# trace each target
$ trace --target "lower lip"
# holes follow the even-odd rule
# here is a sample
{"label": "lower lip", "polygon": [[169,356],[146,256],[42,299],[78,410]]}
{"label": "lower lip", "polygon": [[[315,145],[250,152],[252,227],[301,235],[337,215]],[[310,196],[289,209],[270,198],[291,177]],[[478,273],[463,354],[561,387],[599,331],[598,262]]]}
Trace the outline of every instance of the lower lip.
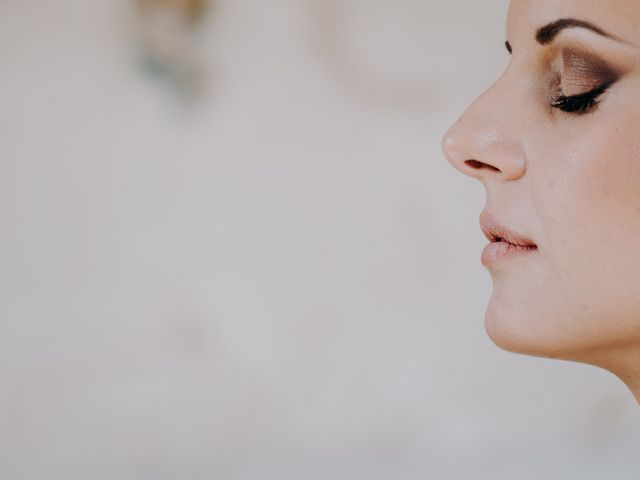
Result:
{"label": "lower lip", "polygon": [[528,247],[520,246],[504,242],[492,242],[485,247],[482,253],[481,259],[482,263],[485,267],[491,267],[499,262],[529,255],[537,251],[537,247]]}

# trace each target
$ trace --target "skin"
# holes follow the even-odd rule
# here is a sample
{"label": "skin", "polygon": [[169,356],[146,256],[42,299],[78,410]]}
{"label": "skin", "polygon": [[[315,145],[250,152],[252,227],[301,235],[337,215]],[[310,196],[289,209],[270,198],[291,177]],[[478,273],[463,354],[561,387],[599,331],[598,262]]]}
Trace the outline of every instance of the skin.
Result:
{"label": "skin", "polygon": [[[443,149],[449,162],[463,173],[479,180],[487,192],[486,210],[507,227],[532,239],[539,249],[529,255],[500,262],[490,267],[494,290],[485,315],[486,332],[497,345],[508,351],[587,363],[607,369],[624,381],[640,403],[640,4],[635,0],[512,0],[507,18],[507,39],[513,51],[507,68],[491,87],[474,102],[444,136]],[[561,88],[566,96],[583,93],[610,79],[615,80],[588,113],[570,113],[551,106]],[[564,17],[587,21],[621,41],[610,39],[583,28],[566,28],[545,46],[535,41],[538,28]]]}

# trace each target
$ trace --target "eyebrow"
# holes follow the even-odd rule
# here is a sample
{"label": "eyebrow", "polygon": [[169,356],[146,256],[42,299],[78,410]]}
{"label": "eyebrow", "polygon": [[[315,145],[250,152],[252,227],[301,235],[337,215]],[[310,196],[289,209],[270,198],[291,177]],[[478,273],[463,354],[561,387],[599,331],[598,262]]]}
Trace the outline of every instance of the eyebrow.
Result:
{"label": "eyebrow", "polygon": [[[581,28],[586,29],[604,37],[612,39],[624,43],[628,43],[608,33],[599,27],[589,22],[573,18],[562,18],[539,28],[536,32],[535,39],[539,44],[544,45],[551,43],[559,33],[566,29],[573,28]],[[509,42],[505,41],[505,46],[510,55],[512,52],[512,48]]]}
{"label": "eyebrow", "polygon": [[599,35],[613,39],[617,39],[600,28],[589,22],[571,18],[563,18],[546,25],[538,29],[535,37],[537,42],[543,45],[547,44],[553,41],[556,36],[562,31],[569,28],[581,28],[589,30]]}

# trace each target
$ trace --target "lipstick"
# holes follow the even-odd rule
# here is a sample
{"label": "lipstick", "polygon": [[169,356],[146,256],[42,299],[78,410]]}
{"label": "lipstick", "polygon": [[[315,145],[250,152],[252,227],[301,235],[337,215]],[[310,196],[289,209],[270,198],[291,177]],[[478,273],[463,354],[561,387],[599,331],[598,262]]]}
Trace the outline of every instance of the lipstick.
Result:
{"label": "lipstick", "polygon": [[481,258],[482,264],[486,267],[490,267],[495,265],[499,262],[519,257],[530,255],[539,249],[531,239],[507,227],[501,223],[489,212],[483,211],[480,217],[480,226],[485,236],[490,242],[483,250]]}

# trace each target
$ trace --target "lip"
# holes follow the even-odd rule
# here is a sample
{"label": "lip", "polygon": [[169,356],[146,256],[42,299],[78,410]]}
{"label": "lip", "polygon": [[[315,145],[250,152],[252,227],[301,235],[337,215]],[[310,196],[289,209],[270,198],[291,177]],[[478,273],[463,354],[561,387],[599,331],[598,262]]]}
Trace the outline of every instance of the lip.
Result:
{"label": "lip", "polygon": [[492,267],[498,263],[506,260],[530,255],[537,251],[538,247],[530,238],[507,227],[501,223],[489,212],[483,211],[480,217],[480,226],[485,236],[490,242],[483,250],[481,258],[482,264],[486,267]]}

